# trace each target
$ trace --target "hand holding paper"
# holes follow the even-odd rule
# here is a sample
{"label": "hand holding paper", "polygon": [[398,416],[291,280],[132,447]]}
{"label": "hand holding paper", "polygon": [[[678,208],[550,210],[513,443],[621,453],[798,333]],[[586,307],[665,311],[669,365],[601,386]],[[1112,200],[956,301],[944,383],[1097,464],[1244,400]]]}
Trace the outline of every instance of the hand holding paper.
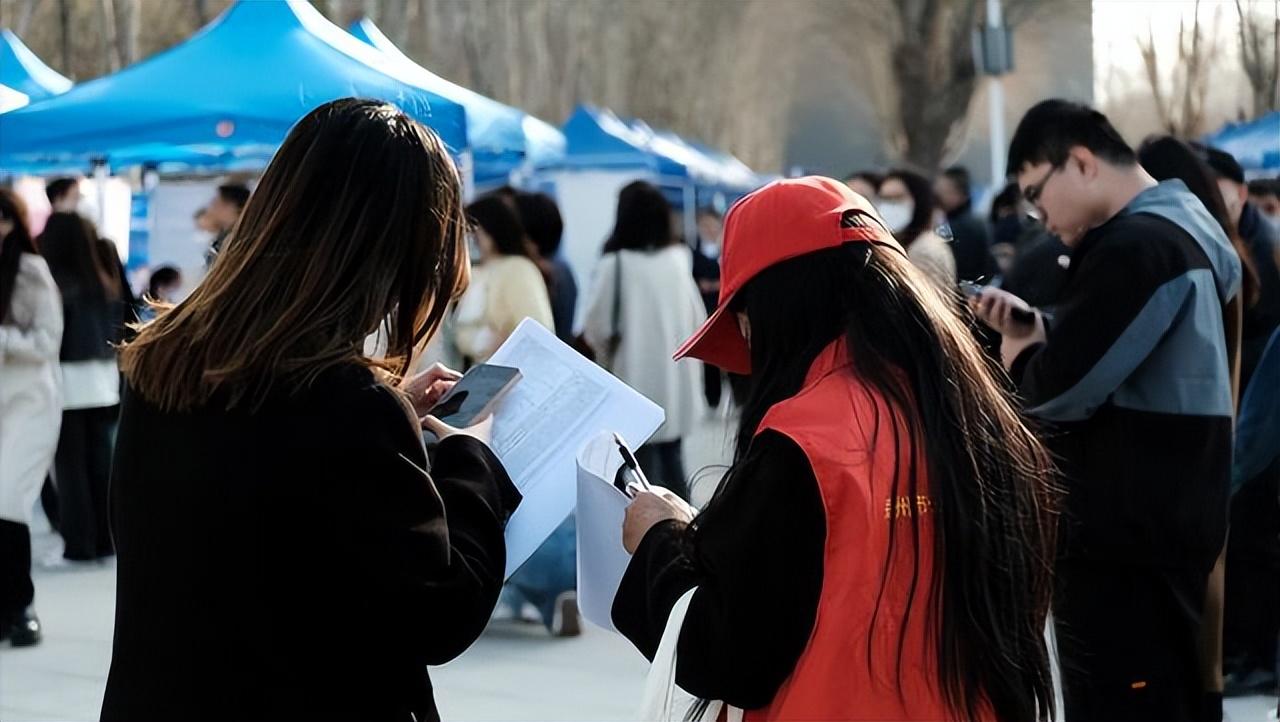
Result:
{"label": "hand holding paper", "polygon": [[651,490],[643,490],[637,493],[626,509],[625,517],[621,532],[623,545],[628,554],[633,554],[646,534],[654,525],[667,520],[675,520],[687,523],[691,522],[696,514],[695,510],[671,491],[662,487],[652,487]]}
{"label": "hand holding paper", "polygon": [[[639,446],[657,430],[665,418],[661,408],[576,352],[535,321],[524,320],[488,363],[520,369],[522,378],[495,409],[492,447],[525,499],[510,520],[506,528],[508,578],[532,554],[573,509],[577,500],[578,454],[588,442],[604,435],[604,443],[620,461],[611,438],[615,431],[632,446]],[[611,531],[625,570],[626,554],[622,548],[620,530],[626,497],[606,481],[604,489],[621,500]],[[580,539],[585,514],[580,511],[578,519]]]}

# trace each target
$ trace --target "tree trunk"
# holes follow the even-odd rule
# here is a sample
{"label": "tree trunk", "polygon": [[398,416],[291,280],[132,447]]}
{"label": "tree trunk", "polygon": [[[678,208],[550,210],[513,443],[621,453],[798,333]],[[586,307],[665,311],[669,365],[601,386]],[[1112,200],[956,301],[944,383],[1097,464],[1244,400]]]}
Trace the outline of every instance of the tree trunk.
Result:
{"label": "tree trunk", "polygon": [[410,25],[410,0],[382,0],[377,22],[382,30],[397,47],[404,51],[408,40],[408,33]]}
{"label": "tree trunk", "polygon": [[210,14],[208,0],[193,0],[193,7],[199,27],[205,26],[210,20]]}
{"label": "tree trunk", "polygon": [[118,22],[117,55],[120,61],[121,67],[126,67],[137,61],[140,12],[140,0],[115,0],[115,16]]}
{"label": "tree trunk", "polygon": [[1277,86],[1280,81],[1280,0],[1273,2],[1274,11],[1271,18],[1262,17],[1256,9],[1261,6],[1257,4],[1248,5],[1249,11],[1241,0],[1236,0],[1241,65],[1250,83],[1254,117],[1259,116],[1277,107]]}
{"label": "tree trunk", "polygon": [[14,32],[20,37],[24,37],[26,35],[35,12],[39,5],[41,0],[22,0],[13,25]]}
{"label": "tree trunk", "polygon": [[59,0],[59,13],[62,71],[69,76],[75,77],[72,68],[72,36],[71,19],[72,15],[71,0]]}
{"label": "tree trunk", "polygon": [[893,51],[893,67],[898,93],[898,112],[904,146],[902,152],[903,160],[927,174],[935,172],[943,163],[953,144],[956,129],[963,126],[976,87],[977,73],[973,58],[972,36],[975,25],[977,0],[929,0],[919,3],[902,0],[897,4],[903,28],[902,40]]}
{"label": "tree trunk", "polygon": [[103,29],[102,44],[105,73],[114,72],[120,68],[120,59],[118,54],[117,31],[117,25],[113,0],[99,0],[98,5],[101,25]]}

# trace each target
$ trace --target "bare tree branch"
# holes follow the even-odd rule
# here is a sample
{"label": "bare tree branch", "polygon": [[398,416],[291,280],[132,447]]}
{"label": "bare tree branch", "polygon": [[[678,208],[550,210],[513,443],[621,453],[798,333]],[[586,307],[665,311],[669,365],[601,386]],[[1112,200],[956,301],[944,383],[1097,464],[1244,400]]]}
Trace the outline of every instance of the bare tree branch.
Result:
{"label": "bare tree branch", "polygon": [[140,0],[115,0],[115,17],[117,24],[117,36],[116,53],[120,63],[120,67],[127,67],[138,60],[138,44],[140,25]]}
{"label": "bare tree branch", "polygon": [[1003,0],[1003,17],[1006,25],[1010,27],[1015,28],[1035,19],[1054,4],[1049,0]]}
{"label": "bare tree branch", "polygon": [[1168,89],[1165,88],[1165,76],[1153,32],[1148,28],[1147,39],[1137,38],[1150,91],[1163,127],[1170,134],[1181,137],[1192,137],[1203,131],[1209,83],[1209,68],[1219,46],[1220,15],[1215,9],[1213,25],[1206,30],[1200,19],[1200,0],[1196,0],[1190,21],[1185,17],[1180,20],[1176,49],[1176,60],[1168,73]]}
{"label": "bare tree branch", "polygon": [[1252,110],[1255,117],[1277,107],[1277,84],[1280,79],[1280,0],[1273,3],[1273,13],[1269,23],[1257,10],[1258,4],[1245,5],[1241,0],[1235,0],[1238,22],[1238,36],[1240,48],[1240,61],[1252,91]]}
{"label": "bare tree branch", "polygon": [[105,72],[114,72],[122,66],[118,52],[117,33],[117,25],[113,0],[99,0],[98,6],[101,26],[103,30],[102,44]]}
{"label": "bare tree branch", "polygon": [[41,0],[22,0],[15,20],[13,24],[14,32],[21,37],[26,35],[32,20],[38,7],[41,3]]}
{"label": "bare tree branch", "polygon": [[72,57],[71,0],[59,0],[60,47],[63,72],[69,75],[74,75],[71,69]]}

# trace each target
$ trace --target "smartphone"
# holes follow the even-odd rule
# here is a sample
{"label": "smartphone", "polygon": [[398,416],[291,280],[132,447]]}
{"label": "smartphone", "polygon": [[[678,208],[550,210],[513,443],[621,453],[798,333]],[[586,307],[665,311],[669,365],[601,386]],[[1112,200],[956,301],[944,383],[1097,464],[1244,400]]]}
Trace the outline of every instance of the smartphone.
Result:
{"label": "smartphone", "polygon": [[[959,287],[962,293],[968,298],[975,298],[980,296],[986,287],[975,282],[962,280],[958,282]],[[1022,309],[1015,308],[1011,310],[1011,317],[1016,322],[1024,324],[1030,324],[1035,322],[1035,312]]]}
{"label": "smartphone", "polygon": [[493,411],[501,400],[516,384],[521,378],[521,372],[516,368],[487,364],[480,364],[467,371],[452,389],[441,398],[428,414],[455,428],[467,428],[482,420]]}

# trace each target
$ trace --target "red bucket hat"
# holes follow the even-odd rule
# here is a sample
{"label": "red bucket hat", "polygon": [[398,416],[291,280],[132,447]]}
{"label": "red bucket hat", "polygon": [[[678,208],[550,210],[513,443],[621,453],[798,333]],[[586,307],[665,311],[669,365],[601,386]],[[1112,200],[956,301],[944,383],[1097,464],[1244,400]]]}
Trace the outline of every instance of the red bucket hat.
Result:
{"label": "red bucket hat", "polygon": [[839,181],[818,176],[775,181],[745,196],[732,206],[725,219],[721,268],[721,285],[718,307],[705,323],[673,354],[676,360],[692,357],[739,375],[749,373],[751,365],[748,345],[728,308],[737,292],[763,270],[780,262],[821,250],[857,242],[884,245],[906,255],[869,202]]}

